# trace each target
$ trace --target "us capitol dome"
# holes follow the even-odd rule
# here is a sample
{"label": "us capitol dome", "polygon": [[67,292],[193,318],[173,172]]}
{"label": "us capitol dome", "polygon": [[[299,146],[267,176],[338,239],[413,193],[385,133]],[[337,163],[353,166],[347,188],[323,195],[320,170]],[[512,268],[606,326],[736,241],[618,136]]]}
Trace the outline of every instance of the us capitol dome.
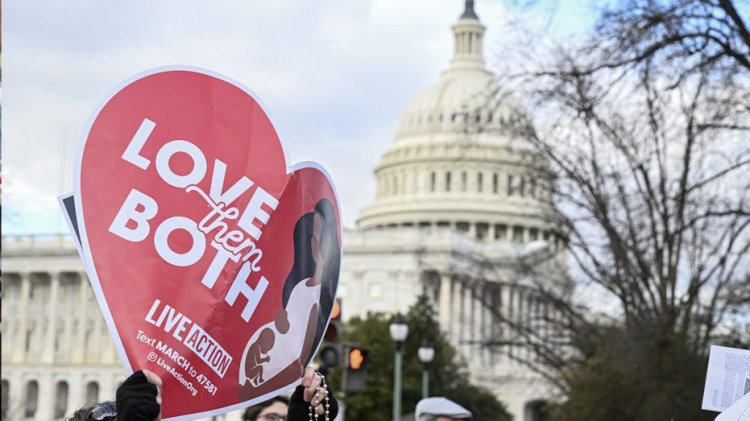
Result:
{"label": "us capitol dome", "polygon": [[404,227],[451,227],[482,240],[532,241],[549,238],[551,234],[539,216],[538,199],[544,192],[541,180],[526,169],[534,157],[532,151],[517,139],[513,138],[505,127],[518,107],[513,97],[497,84],[492,73],[485,68],[483,46],[485,28],[473,10],[473,2],[468,1],[464,12],[453,27],[454,39],[453,59],[436,83],[419,93],[408,105],[401,116],[391,145],[375,169],[377,184],[376,203],[362,211],[357,222],[361,230]]}

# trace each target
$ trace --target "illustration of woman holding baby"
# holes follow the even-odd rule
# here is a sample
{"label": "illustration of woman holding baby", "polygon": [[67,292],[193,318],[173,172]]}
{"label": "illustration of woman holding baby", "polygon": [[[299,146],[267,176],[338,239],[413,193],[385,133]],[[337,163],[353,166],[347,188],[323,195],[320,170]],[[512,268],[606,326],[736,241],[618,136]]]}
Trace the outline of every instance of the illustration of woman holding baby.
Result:
{"label": "illustration of woman holding baby", "polygon": [[253,334],[248,342],[241,362],[240,385],[247,383],[254,388],[276,388],[288,384],[290,379],[299,378],[313,356],[314,347],[321,339],[332,309],[338,282],[341,254],[338,235],[337,213],[329,199],[321,199],[312,211],[303,215],[296,223],[293,236],[294,246],[294,263],[284,285],[282,293],[282,308],[276,313],[274,321],[262,326]]}

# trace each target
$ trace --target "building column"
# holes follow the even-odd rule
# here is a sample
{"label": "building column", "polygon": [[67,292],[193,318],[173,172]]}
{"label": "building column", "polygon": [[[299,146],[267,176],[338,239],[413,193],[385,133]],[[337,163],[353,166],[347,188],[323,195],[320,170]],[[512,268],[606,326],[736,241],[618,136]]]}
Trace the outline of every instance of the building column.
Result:
{"label": "building column", "polygon": [[[504,327],[502,326],[505,310],[500,296],[501,292],[506,293],[507,287],[499,287],[495,290],[486,291],[487,295],[492,295],[492,299],[497,300],[498,305],[493,305],[493,308],[488,309],[487,315],[489,324],[486,333],[492,339],[497,341],[501,341],[507,338],[507,335],[504,335]],[[489,357],[493,363],[497,356],[502,356],[503,344],[489,349]]]}
{"label": "building column", "polygon": [[[72,361],[72,350],[79,347],[76,342],[78,329],[74,322],[79,318],[75,307],[76,299],[75,284],[72,278],[66,291],[65,285],[61,285],[62,288],[63,302],[65,306],[64,319],[63,338],[60,338],[61,349],[62,351],[60,355],[62,360],[68,362]],[[67,276],[73,276],[73,273]]]}
{"label": "building column", "polygon": [[86,398],[85,393],[85,385],[83,379],[83,373],[79,370],[71,371],[68,377],[68,398],[66,416],[73,413],[77,409],[84,406],[88,402],[85,402]]}
{"label": "building column", "polygon": [[479,355],[484,347],[483,339],[481,332],[481,312],[484,306],[484,300],[481,293],[482,281],[478,281],[472,288],[472,305],[470,309],[472,315],[471,320],[472,327],[471,338],[474,344],[472,354]]}
{"label": "building column", "polygon": [[[513,291],[514,287],[511,285],[507,285],[503,288],[502,295],[502,299],[504,307],[502,313],[505,319],[509,321],[513,321],[514,313]],[[509,344],[506,349],[508,355],[512,354],[513,347]],[[504,338],[508,340],[512,339],[511,335],[505,334]]]}
{"label": "building column", "polygon": [[16,368],[12,372],[8,369],[3,369],[4,376],[3,378],[7,380],[9,385],[8,405],[7,412],[9,420],[22,419],[24,415],[23,413],[24,407],[24,390],[25,386],[21,370]]}
{"label": "building column", "polygon": [[484,283],[479,291],[485,304],[479,313],[481,320],[479,328],[479,333],[481,340],[486,344],[480,351],[485,364],[490,365],[491,355],[497,347],[494,343],[500,339],[497,334],[497,316],[492,313],[500,310],[493,295],[498,289],[493,287],[488,283]]}
{"label": "building column", "polygon": [[[103,361],[104,353],[104,349],[107,345],[106,340],[107,328],[104,323],[102,314],[100,313],[94,316],[94,321],[92,329],[92,337],[90,341],[93,346],[91,347],[92,353],[90,356],[94,361],[101,362]],[[88,346],[86,351],[88,354]]]}
{"label": "building column", "polygon": [[111,371],[112,370],[107,370],[107,372],[103,373],[105,375],[98,376],[97,380],[99,387],[99,400],[102,401],[111,399],[110,397],[116,396],[116,390],[119,385]]}
{"label": "building column", "polygon": [[473,340],[475,339],[473,334],[474,328],[474,324],[472,307],[473,299],[473,283],[466,283],[462,289],[463,302],[462,309],[462,317],[463,321],[462,326],[462,339],[467,342],[465,346],[466,355],[470,355],[473,348]]}
{"label": "building column", "polygon": [[77,330],[75,333],[76,340],[75,341],[76,346],[72,346],[72,358],[75,363],[82,363],[85,359],[85,336],[87,324],[88,290],[87,279],[84,272],[80,272],[78,275],[79,280],[78,303],[78,321]]}
{"label": "building column", "polygon": [[493,241],[497,238],[495,238],[496,234],[496,224],[494,223],[490,223],[488,229],[488,231],[487,236],[488,240]]}
{"label": "building column", "polygon": [[18,327],[16,331],[15,348],[14,352],[12,354],[12,361],[18,363],[25,361],[26,336],[28,328],[29,301],[30,287],[30,273],[26,272],[24,273],[19,273],[20,281],[20,287],[19,320]]}
{"label": "building column", "polygon": [[439,306],[439,322],[441,330],[448,332],[450,331],[451,315],[451,280],[449,274],[440,273]]}
{"label": "building column", "polygon": [[[528,320],[528,307],[527,296],[526,291],[522,288],[517,288],[517,300],[516,321],[522,328],[525,327]],[[522,358],[525,356],[525,347],[517,347],[517,355]]]}
{"label": "building column", "polygon": [[37,420],[55,420],[53,410],[56,398],[56,393],[53,376],[52,372],[41,372],[40,370],[38,380],[39,385],[37,403],[37,410],[34,419]]}
{"label": "building column", "polygon": [[57,333],[57,323],[58,319],[57,314],[57,308],[59,291],[60,277],[60,272],[49,273],[50,279],[50,294],[47,315],[47,330],[45,334],[44,348],[42,354],[42,362],[50,363],[54,361],[55,353],[55,337]]}
{"label": "building column", "polygon": [[452,338],[456,341],[460,340],[461,336],[462,318],[461,310],[462,304],[461,296],[462,288],[462,283],[455,279],[452,284],[451,303],[451,330]]}

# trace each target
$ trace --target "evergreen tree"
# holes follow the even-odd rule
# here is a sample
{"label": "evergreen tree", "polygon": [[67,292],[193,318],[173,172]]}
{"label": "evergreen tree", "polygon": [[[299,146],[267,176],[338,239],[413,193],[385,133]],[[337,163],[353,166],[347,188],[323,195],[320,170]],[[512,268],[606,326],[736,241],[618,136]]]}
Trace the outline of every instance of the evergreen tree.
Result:
{"label": "evergreen tree", "polygon": [[[510,421],[511,417],[500,402],[487,390],[471,384],[465,362],[439,329],[434,310],[425,296],[421,296],[405,316],[410,331],[402,349],[403,362],[402,367],[402,407],[405,413],[411,413],[422,396],[422,366],[417,357],[417,350],[425,340],[430,342],[436,351],[430,371],[430,396],[446,396],[472,411],[475,419],[494,421]],[[344,397],[347,418],[377,421],[391,419],[393,400],[393,378],[395,345],[390,337],[389,329],[393,316],[380,313],[370,313],[364,318],[354,317],[345,327],[344,341],[358,344],[369,351],[365,392]],[[341,371],[334,371],[329,378],[341,391]]]}

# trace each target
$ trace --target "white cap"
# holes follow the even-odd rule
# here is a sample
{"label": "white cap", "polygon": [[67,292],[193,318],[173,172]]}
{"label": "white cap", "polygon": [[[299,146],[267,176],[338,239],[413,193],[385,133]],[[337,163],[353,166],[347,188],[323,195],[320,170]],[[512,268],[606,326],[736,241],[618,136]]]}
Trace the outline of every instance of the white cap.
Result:
{"label": "white cap", "polygon": [[444,397],[431,397],[420,400],[416,406],[415,415],[417,421],[430,421],[439,416],[444,416],[459,419],[467,419],[472,417],[472,413],[470,411],[454,402]]}

